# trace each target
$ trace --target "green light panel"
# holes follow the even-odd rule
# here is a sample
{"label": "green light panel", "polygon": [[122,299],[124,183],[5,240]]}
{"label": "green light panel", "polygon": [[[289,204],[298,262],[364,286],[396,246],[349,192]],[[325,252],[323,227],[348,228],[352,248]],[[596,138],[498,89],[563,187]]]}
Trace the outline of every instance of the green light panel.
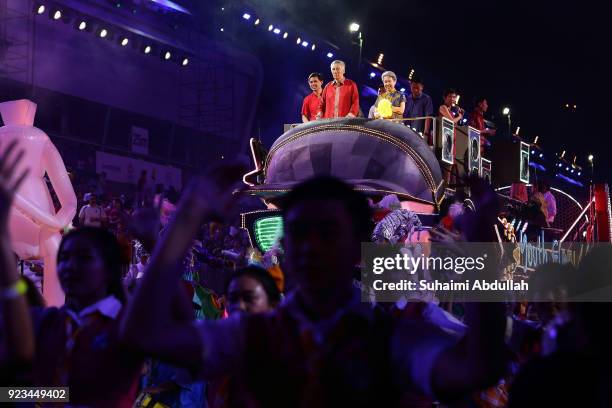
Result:
{"label": "green light panel", "polygon": [[283,227],[282,216],[271,216],[273,217],[261,218],[255,221],[254,226],[255,239],[258,247],[264,252],[270,249],[281,235]]}

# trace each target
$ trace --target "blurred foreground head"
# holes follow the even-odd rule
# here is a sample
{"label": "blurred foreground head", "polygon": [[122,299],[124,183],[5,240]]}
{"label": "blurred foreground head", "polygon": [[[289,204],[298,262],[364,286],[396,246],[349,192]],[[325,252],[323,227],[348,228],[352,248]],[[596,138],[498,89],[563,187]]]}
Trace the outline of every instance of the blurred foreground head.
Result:
{"label": "blurred foreground head", "polygon": [[341,180],[328,176],[319,176],[298,184],[284,197],[282,204],[284,219],[284,228],[283,247],[285,251],[285,267],[289,275],[301,289],[314,293],[322,291],[326,292],[335,288],[343,288],[351,284],[355,266],[360,260],[361,242],[368,241],[372,231],[371,212],[366,197]]}

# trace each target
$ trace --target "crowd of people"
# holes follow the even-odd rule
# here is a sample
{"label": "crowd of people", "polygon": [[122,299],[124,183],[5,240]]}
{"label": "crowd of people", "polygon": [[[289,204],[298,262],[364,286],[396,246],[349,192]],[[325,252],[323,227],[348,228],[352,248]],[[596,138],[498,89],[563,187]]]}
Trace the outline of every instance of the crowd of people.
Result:
{"label": "crowd of people", "polygon": [[[372,202],[342,181],[322,175],[296,185],[283,199],[282,274],[291,283],[283,285],[267,266],[249,263],[247,236],[234,225],[239,209],[235,193],[245,169],[237,165],[215,166],[192,180],[179,197],[163,192],[150,204],[130,205],[116,197],[104,198],[101,204],[92,192],[79,212],[77,227],[64,233],[57,257],[57,273],[66,298],[63,307],[48,307],[30,296],[33,290],[20,276],[11,247],[8,224],[12,200],[24,176],[15,170],[20,159],[17,146],[8,146],[0,156],[0,381],[8,386],[68,386],[73,406],[128,407],[201,406],[222,407],[309,407],[342,406],[461,407],[610,406],[612,385],[605,321],[610,312],[608,303],[567,303],[568,282],[580,276],[584,291],[610,285],[604,272],[612,255],[609,247],[598,248],[584,258],[576,271],[572,266],[546,265],[533,276],[552,275],[557,286],[543,285],[548,301],[512,304],[468,302],[446,310],[432,302],[384,303],[363,302],[354,277],[361,258],[361,243],[371,239],[373,225]],[[430,232],[433,243],[494,242],[493,226],[500,211],[496,194],[487,183],[474,180],[471,186],[473,209],[447,212],[455,220],[436,227]],[[121,242],[135,243],[137,262],[132,262]],[[220,268],[223,282],[215,289],[210,278],[215,268]]]}

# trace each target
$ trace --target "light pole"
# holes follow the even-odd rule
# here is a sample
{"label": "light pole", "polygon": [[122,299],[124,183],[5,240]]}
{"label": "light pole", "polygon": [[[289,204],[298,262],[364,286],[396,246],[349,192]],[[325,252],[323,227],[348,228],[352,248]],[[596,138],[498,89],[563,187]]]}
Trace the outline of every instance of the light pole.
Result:
{"label": "light pole", "polygon": [[502,111],[502,114],[508,118],[508,124],[509,134],[510,138],[512,138],[511,121],[511,115],[510,108],[508,107],[504,107]]}
{"label": "light pole", "polygon": [[357,22],[352,22],[349,26],[349,30],[352,34],[357,33],[357,39],[359,48],[358,65],[358,72],[360,72],[361,68],[363,40],[362,32],[360,30],[360,26]]}

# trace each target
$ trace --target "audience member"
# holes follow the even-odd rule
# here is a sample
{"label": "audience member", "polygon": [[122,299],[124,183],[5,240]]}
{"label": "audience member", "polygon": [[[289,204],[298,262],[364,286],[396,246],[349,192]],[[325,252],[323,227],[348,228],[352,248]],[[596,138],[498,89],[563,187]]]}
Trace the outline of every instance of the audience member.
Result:
{"label": "audience member", "polygon": [[[361,302],[352,284],[354,269],[360,258],[360,244],[371,234],[370,211],[365,197],[340,181],[323,177],[304,182],[293,189],[283,202],[285,263],[288,273],[296,282],[296,289],[276,311],[269,314],[239,316],[222,321],[205,321],[195,326],[178,322],[169,312],[171,302],[163,296],[168,287],[174,287],[181,276],[176,266],[187,249],[201,222],[209,218],[224,219],[231,218],[232,184],[228,182],[242,176],[242,170],[231,167],[213,169],[207,178],[199,178],[187,191],[169,229],[157,246],[142,283],[137,289],[122,327],[123,339],[141,351],[196,369],[204,378],[214,378],[224,375],[236,375],[255,402],[265,406],[390,405],[398,402],[398,387],[410,384],[425,393],[443,398],[452,398],[496,382],[503,370],[503,316],[497,304],[469,305],[466,321],[469,328],[462,342],[455,342],[436,327],[424,322],[407,322],[392,324],[387,317]],[[487,196],[480,218],[472,218],[466,235],[473,239],[485,238],[484,226],[492,224],[497,213],[489,209],[491,198]],[[356,361],[361,369],[355,372]],[[158,300],[151,305],[150,297]]]}
{"label": "audience member", "polygon": [[102,227],[104,222],[107,220],[105,211],[102,207],[98,205],[96,195],[92,193],[89,193],[84,195],[84,199],[88,203],[82,207],[79,213],[79,225],[83,226],[92,227]]}

